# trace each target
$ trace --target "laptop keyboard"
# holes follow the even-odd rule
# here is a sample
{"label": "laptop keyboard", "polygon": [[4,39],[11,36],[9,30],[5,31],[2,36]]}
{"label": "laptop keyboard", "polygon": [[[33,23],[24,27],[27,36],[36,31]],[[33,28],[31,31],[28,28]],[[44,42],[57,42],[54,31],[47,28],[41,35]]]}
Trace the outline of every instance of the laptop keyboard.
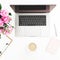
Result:
{"label": "laptop keyboard", "polygon": [[19,26],[45,26],[46,24],[46,15],[23,15],[19,16]]}

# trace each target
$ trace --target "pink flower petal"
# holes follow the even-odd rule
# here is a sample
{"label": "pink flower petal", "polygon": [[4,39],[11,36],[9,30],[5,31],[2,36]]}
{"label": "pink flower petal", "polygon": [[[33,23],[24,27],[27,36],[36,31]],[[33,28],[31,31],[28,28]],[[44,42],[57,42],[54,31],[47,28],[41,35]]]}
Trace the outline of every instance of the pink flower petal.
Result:
{"label": "pink flower petal", "polygon": [[8,28],[11,32],[13,30],[12,26],[9,26]]}
{"label": "pink flower petal", "polygon": [[4,23],[8,23],[9,21],[9,17],[8,16],[6,17],[1,18],[3,19]]}
{"label": "pink flower petal", "polygon": [[2,33],[2,29],[0,29],[0,33]]}
{"label": "pink flower petal", "polygon": [[3,26],[3,22],[0,18],[0,26]]}
{"label": "pink flower petal", "polygon": [[9,34],[10,34],[6,29],[4,32],[4,34],[8,35]]}
{"label": "pink flower petal", "polygon": [[1,10],[1,15],[3,16],[7,16],[8,14],[7,10]]}

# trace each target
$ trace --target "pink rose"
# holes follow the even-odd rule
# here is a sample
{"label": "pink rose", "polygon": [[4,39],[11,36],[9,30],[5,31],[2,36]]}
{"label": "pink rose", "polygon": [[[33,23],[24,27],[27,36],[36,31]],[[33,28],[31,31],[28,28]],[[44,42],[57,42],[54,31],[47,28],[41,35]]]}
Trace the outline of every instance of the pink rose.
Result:
{"label": "pink rose", "polygon": [[3,26],[3,22],[0,18],[0,26]]}
{"label": "pink rose", "polygon": [[8,12],[5,10],[1,10],[0,12],[1,18],[0,19],[4,22],[2,23],[7,23],[11,21],[12,19],[8,16]]}
{"label": "pink rose", "polygon": [[3,16],[8,16],[8,12],[5,10],[1,10],[0,14]]}
{"label": "pink rose", "polygon": [[[11,33],[13,29],[11,25],[7,24],[13,19],[10,18],[9,13],[5,10],[0,10],[0,27],[3,27],[3,29],[0,28],[0,33],[6,34],[7,35]],[[4,26],[4,23],[7,25],[9,26]]]}
{"label": "pink rose", "polygon": [[2,33],[2,29],[0,29],[0,33]]}
{"label": "pink rose", "polygon": [[2,20],[5,22],[3,23],[8,23],[10,19],[9,18],[7,15],[6,17],[2,17]]}

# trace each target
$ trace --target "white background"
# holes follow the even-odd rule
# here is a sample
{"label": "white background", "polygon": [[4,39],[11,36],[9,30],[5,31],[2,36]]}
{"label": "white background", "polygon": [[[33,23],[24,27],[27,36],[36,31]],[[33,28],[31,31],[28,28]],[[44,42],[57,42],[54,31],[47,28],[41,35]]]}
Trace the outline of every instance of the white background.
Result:
{"label": "white background", "polygon": [[[9,5],[14,4],[56,4],[56,7],[53,9],[54,10],[49,13],[50,15],[50,22],[51,20],[50,24],[51,26],[50,27],[51,33],[51,37],[49,38],[45,38],[35,37],[22,37],[18,38],[20,37],[15,37],[15,33],[14,35],[15,30],[13,30],[12,34],[10,36],[13,40],[13,41],[6,51],[4,53],[0,58],[0,60],[60,60],[60,50],[59,52],[60,48],[58,49],[57,50],[54,54],[52,54],[46,51],[46,48],[49,42],[50,38],[52,38],[53,36],[53,39],[57,38],[55,39],[60,40],[59,36],[60,38],[60,1],[58,0],[0,0],[1,5],[2,3],[3,9],[7,9],[8,11],[12,13],[12,19],[11,24],[15,26],[15,13],[14,12]],[[36,51],[32,52],[28,49],[29,42],[30,44],[32,42],[36,43],[37,47]],[[54,24],[55,24],[58,36],[56,37],[55,38],[54,28]],[[4,37],[3,39],[5,40]]]}

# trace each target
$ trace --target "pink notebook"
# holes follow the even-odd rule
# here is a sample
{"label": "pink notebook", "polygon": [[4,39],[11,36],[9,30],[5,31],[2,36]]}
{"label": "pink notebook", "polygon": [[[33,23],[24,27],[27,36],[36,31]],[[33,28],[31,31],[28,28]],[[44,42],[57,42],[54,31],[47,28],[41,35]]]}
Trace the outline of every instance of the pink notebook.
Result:
{"label": "pink notebook", "polygon": [[60,40],[53,38],[51,39],[50,40],[48,44],[47,49],[46,49],[48,52],[53,54],[57,52],[57,51],[60,46]]}

